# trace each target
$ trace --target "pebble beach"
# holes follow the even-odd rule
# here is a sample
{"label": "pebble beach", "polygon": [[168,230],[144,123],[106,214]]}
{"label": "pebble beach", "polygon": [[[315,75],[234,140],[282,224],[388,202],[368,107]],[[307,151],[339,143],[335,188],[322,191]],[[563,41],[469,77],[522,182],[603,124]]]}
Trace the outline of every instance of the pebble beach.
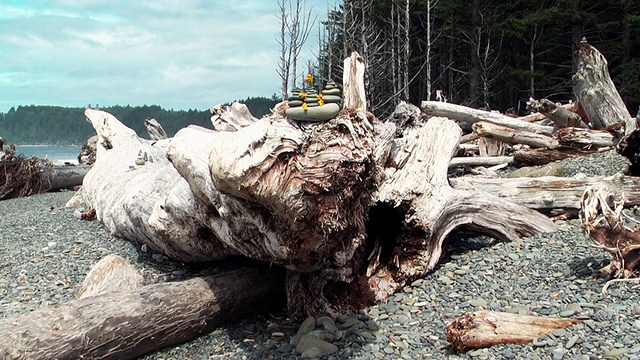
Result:
{"label": "pebble beach", "polygon": [[[332,343],[338,348],[333,354],[318,356],[323,359],[640,359],[640,282],[613,283],[605,295],[602,290],[608,280],[594,276],[596,270],[608,264],[611,255],[594,245],[581,228],[578,219],[556,221],[558,232],[525,238],[517,242],[498,242],[488,237],[468,232],[457,233],[449,239],[447,255],[435,270],[389,298],[387,303],[362,309],[356,314],[345,314],[334,323],[341,335]],[[0,318],[27,312],[40,307],[73,300],[86,274],[97,261],[109,254],[119,255],[139,269],[148,284],[179,280],[215,271],[218,264],[182,264],[145,250],[140,245],[111,236],[98,221],[79,221],[73,217],[73,210],[63,207],[74,192],[65,191],[0,201]],[[290,342],[302,324],[290,321],[284,312],[247,319],[218,328],[211,333],[186,343],[149,354],[140,359],[194,359],[293,359],[301,357]],[[464,312],[488,310],[530,315],[579,319],[578,323],[527,344],[503,345],[456,354],[446,343],[446,326]],[[581,172],[587,175],[611,175],[626,169],[627,162],[612,151],[594,155],[561,161],[569,177]],[[629,216],[639,220],[633,209],[628,209]]]}

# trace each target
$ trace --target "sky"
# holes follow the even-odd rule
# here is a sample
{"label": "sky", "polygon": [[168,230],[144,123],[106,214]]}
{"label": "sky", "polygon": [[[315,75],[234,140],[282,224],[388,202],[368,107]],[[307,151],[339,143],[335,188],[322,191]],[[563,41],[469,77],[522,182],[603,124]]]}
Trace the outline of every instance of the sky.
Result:
{"label": "sky", "polygon": [[[21,105],[52,105],[83,108],[88,104],[104,106],[119,105],[159,105],[167,109],[207,109],[216,104],[257,96],[269,97],[280,90],[280,80],[276,71],[280,48],[277,40],[280,30],[277,0],[129,0],[115,1],[93,0],[0,0],[0,113]],[[310,0],[307,5],[317,17],[316,24],[323,19],[329,5],[326,1]],[[301,62],[312,59],[317,47],[317,35],[310,36]]]}

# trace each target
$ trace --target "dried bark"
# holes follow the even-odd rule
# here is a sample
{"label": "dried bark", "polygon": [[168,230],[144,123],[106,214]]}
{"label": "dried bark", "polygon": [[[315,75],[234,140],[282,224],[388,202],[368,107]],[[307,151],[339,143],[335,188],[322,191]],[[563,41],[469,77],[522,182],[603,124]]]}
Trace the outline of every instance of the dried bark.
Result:
{"label": "dried bark", "polygon": [[568,327],[578,322],[578,320],[570,319],[538,317],[500,312],[492,312],[478,311],[480,312],[465,313],[447,326],[447,340],[456,352],[462,352],[472,349],[482,348],[500,344],[524,344],[551,333],[555,330]]}

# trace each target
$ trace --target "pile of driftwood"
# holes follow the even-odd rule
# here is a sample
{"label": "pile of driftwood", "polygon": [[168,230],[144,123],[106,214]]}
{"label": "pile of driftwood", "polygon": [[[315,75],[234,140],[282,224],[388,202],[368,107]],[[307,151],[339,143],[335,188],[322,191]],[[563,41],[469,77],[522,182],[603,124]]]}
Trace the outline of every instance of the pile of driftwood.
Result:
{"label": "pile of driftwood", "polygon": [[40,159],[33,157],[26,158],[22,156],[16,156],[15,151],[15,146],[11,143],[5,151],[4,146],[4,141],[0,137],[0,200],[19,197],[27,196],[38,193],[45,192],[51,188],[51,180],[43,170],[42,164]]}
{"label": "pile of driftwood", "polygon": [[10,144],[5,151],[0,145],[0,200],[22,197],[42,193],[49,191],[69,188],[81,185],[84,175],[88,172],[90,167],[85,165],[73,166],[57,166],[53,164],[47,159],[40,159],[36,157],[27,157],[20,155],[16,155],[14,145]]}
{"label": "pile of driftwood", "polygon": [[[386,300],[388,296],[432,270],[443,256],[443,243],[451,233],[465,227],[505,241],[557,229],[544,213],[560,209],[578,211],[583,193],[593,185],[607,185],[616,196],[624,192],[627,205],[640,203],[638,183],[633,177],[505,179],[474,177],[449,178],[450,168],[467,164],[451,162],[463,139],[461,127],[455,121],[475,124],[473,137],[485,139],[477,148],[484,155],[497,154],[488,148],[502,146],[491,141],[525,144],[530,150],[518,150],[505,161],[514,164],[520,151],[529,159],[567,153],[584,154],[602,147],[612,147],[635,126],[628,113],[613,121],[604,106],[586,106],[603,79],[589,74],[581,76],[587,81],[597,80],[582,93],[577,79],[578,106],[583,112],[596,111],[596,115],[576,117],[557,107],[531,118],[562,116],[568,125],[600,127],[594,119],[605,119],[605,129],[555,127],[437,102],[424,102],[421,110],[398,111],[393,121],[382,122],[366,110],[363,61],[356,53],[344,61],[344,109],[331,121],[300,124],[285,117],[286,103],[278,104],[271,115],[256,120],[241,103],[212,108],[213,130],[191,125],[170,138],[145,140],[105,111],[88,108],[84,114],[97,132],[95,162],[76,195],[68,204],[91,209],[112,234],[138,242],[173,259],[188,262],[217,260],[242,256],[270,265],[271,271],[248,269],[213,278],[196,278],[186,281],[139,288],[138,277],[118,261],[109,262],[89,276],[83,287],[101,289],[57,309],[44,309],[36,314],[0,321],[4,353],[34,354],[39,349],[64,348],[67,358],[126,358],[196,336],[225,320],[264,309],[264,299],[282,295],[292,316],[334,315]],[[598,71],[597,62],[605,59],[586,43],[580,53],[586,71]],[[478,338],[475,333],[465,337],[464,331],[480,328],[471,321],[462,321],[454,327],[458,339]],[[494,337],[482,345],[458,343],[458,350],[497,343]],[[493,313],[475,316],[496,325]],[[502,332],[498,343],[512,337]],[[551,105],[540,101],[540,111]],[[501,328],[522,330],[520,325]],[[494,159],[487,156],[461,159]],[[122,282],[136,286],[112,286]],[[515,324],[523,319],[506,319]]]}

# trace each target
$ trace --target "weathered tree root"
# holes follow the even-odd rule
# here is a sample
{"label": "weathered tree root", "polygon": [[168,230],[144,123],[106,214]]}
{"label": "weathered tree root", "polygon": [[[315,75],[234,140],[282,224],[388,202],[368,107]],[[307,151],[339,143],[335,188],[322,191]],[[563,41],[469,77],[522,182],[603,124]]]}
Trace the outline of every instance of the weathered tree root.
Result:
{"label": "weathered tree root", "polygon": [[614,202],[613,196],[608,188],[602,187],[597,190],[590,186],[582,195],[580,218],[583,226],[591,238],[600,247],[613,255],[610,264],[598,271],[605,276],[616,278],[607,282],[602,291],[605,295],[608,288],[612,283],[627,281],[639,281],[638,272],[640,265],[640,231],[628,227],[625,223],[622,212],[624,207],[624,198],[618,203]]}

